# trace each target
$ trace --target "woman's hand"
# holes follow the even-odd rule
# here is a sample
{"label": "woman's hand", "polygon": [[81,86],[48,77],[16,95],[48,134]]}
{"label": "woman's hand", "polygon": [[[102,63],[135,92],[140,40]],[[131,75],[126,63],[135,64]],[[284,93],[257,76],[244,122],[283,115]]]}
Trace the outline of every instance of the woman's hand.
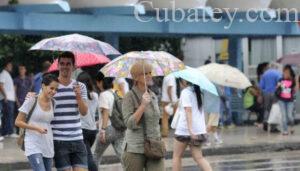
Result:
{"label": "woman's hand", "polygon": [[100,134],[99,132],[100,136],[100,142],[104,144],[105,142],[106,144],[105,130],[100,130]]}
{"label": "woman's hand", "polygon": [[41,134],[47,134],[47,129],[42,127],[37,126],[36,129],[36,131],[40,133]]}
{"label": "woman's hand", "polygon": [[36,93],[34,92],[28,92],[26,95],[25,100],[27,100],[36,96]]}
{"label": "woman's hand", "polygon": [[151,95],[147,92],[145,92],[142,97],[142,103],[141,104],[145,106],[149,104],[151,101]]}
{"label": "woman's hand", "polygon": [[196,135],[192,133],[190,133],[190,136],[192,140],[197,140],[198,139],[197,135]]}

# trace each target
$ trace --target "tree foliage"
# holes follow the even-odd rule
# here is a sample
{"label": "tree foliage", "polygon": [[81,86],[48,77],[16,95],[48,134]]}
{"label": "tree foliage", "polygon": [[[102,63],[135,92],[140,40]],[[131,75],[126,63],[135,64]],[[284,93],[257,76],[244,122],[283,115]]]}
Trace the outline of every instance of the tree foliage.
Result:
{"label": "tree foliage", "polygon": [[[54,36],[43,36],[21,35],[0,35],[0,61],[2,57],[13,56],[13,62],[15,66],[21,63],[26,65],[29,72],[35,73],[41,71],[41,63],[46,60],[52,61],[57,55],[57,53],[48,51],[28,51],[30,47],[36,43],[44,38],[52,37]],[[131,51],[161,50],[166,51],[180,58],[182,55],[180,45],[180,38],[171,38],[139,37],[120,37],[119,47],[121,53],[125,53]],[[97,39],[101,40],[102,37],[94,37]]]}

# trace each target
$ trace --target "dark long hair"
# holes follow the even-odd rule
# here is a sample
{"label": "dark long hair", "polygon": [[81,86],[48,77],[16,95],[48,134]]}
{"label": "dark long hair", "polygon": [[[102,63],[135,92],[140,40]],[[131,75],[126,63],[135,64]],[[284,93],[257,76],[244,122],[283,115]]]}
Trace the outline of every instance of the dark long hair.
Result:
{"label": "dark long hair", "polygon": [[83,72],[79,74],[77,78],[77,81],[81,82],[86,85],[88,98],[90,100],[92,100],[92,98],[90,94],[93,90],[94,91],[93,81],[92,80],[90,75],[86,72]]}
{"label": "dark long hair", "polygon": [[296,76],[294,71],[293,70],[291,65],[285,65],[283,69],[283,71],[288,70],[289,70],[290,74],[290,75],[292,78],[292,87],[295,87],[296,85],[295,78]]}
{"label": "dark long hair", "polygon": [[198,107],[199,110],[201,110],[202,106],[202,98],[201,94],[202,94],[200,87],[197,85],[190,83],[193,87],[196,95]]}
{"label": "dark long hair", "polygon": [[[199,110],[203,109],[202,108],[202,92],[199,86],[185,80],[188,84],[190,86],[192,86],[194,91],[196,95],[198,107]],[[179,81],[180,81],[184,80],[180,78]]]}

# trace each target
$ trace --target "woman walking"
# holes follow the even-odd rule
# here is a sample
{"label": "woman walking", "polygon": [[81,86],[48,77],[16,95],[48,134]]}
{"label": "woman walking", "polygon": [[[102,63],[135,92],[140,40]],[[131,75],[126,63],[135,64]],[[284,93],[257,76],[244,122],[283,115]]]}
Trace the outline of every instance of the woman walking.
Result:
{"label": "woman walking", "polygon": [[180,78],[180,85],[183,90],[182,90],[179,101],[179,106],[177,110],[176,114],[178,114],[178,123],[175,129],[175,135],[173,157],[173,171],[180,171],[182,166],[181,162],[181,158],[187,146],[189,146],[194,160],[200,168],[201,167],[204,171],[211,171],[212,169],[210,165],[207,160],[203,157],[201,149],[201,145],[207,140],[205,136],[206,132],[205,118],[202,105],[201,92],[200,87],[184,80]]}
{"label": "woman walking", "polygon": [[289,134],[288,127],[288,123],[291,125],[290,132],[292,135],[294,132],[293,126],[294,124],[294,118],[293,114],[294,102],[294,96],[296,92],[296,87],[295,74],[290,65],[286,65],[283,69],[283,78],[278,82],[277,89],[276,93],[279,99],[278,103],[280,107],[282,115],[282,127],[283,125],[282,133],[283,135],[287,135]]}
{"label": "woman walking", "polygon": [[127,129],[125,134],[125,138],[123,146],[124,152],[122,156],[123,170],[128,171],[140,171],[144,170],[151,171],[164,171],[164,157],[157,159],[153,159],[146,157],[144,149],[144,143],[146,137],[152,139],[159,140],[161,139],[160,128],[159,124],[160,114],[158,102],[156,95],[146,87],[153,85],[152,74],[151,76],[152,66],[144,62],[137,62],[131,67],[130,71],[132,78],[134,82],[133,88],[126,94],[123,100],[122,110],[123,116]]}
{"label": "woman walking", "polygon": [[[52,159],[54,155],[53,135],[52,130],[50,123],[54,117],[54,102],[52,99],[55,94],[56,94],[58,86],[58,78],[50,74],[46,74],[48,75],[43,76],[42,85],[42,90],[40,94],[36,97],[32,97],[26,100],[19,109],[19,113],[15,121],[15,125],[26,130],[24,141],[25,145],[25,154],[27,157],[33,170],[36,171],[51,171],[52,163]],[[30,120],[26,124],[26,119],[30,112],[31,114]]]}
{"label": "woman walking", "polygon": [[92,80],[90,76],[87,72],[83,72],[78,75],[77,80],[78,81],[84,84],[87,88],[87,94],[88,98],[87,102],[88,108],[88,113],[84,116],[80,115],[82,131],[83,131],[83,135],[84,141],[88,155],[88,167],[89,171],[97,171],[97,167],[94,161],[92,151],[91,153],[91,148],[93,145],[95,141],[96,135],[98,131],[97,130],[95,119],[95,114],[97,110],[98,106],[98,96],[96,92],[95,93],[94,88]]}
{"label": "woman walking", "polygon": [[117,129],[113,127],[110,120],[110,116],[112,116],[113,109],[115,100],[115,97],[113,89],[113,82],[114,78],[108,77],[104,77],[104,76],[100,71],[97,75],[96,80],[97,86],[100,90],[101,92],[99,98],[99,109],[101,116],[101,118],[99,115],[99,132],[96,139],[95,157],[95,161],[97,166],[101,163],[102,156],[105,151],[109,146],[110,145],[112,145],[115,151],[117,157],[121,158],[122,151],[122,147],[124,136],[124,131],[117,130]]}

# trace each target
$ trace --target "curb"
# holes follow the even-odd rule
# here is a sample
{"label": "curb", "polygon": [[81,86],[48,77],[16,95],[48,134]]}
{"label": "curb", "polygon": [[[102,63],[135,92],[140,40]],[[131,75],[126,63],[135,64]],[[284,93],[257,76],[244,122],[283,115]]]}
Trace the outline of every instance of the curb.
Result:
{"label": "curb", "polygon": [[[300,150],[300,142],[288,142],[284,143],[263,143],[252,145],[241,145],[222,147],[206,148],[202,150],[204,155],[207,156],[223,155],[238,154],[260,153],[265,152],[275,152]],[[30,169],[30,164],[26,161],[21,161],[23,162],[5,163],[0,163],[0,170],[3,171],[17,170],[26,169]],[[120,161],[118,157],[114,155],[110,155],[112,156],[103,156],[101,164],[107,165],[112,164],[119,163]],[[168,151],[166,155],[165,159],[172,159],[172,155],[173,153],[172,151]],[[192,156],[191,155],[190,151],[186,151],[183,156],[185,158],[189,158]]]}

